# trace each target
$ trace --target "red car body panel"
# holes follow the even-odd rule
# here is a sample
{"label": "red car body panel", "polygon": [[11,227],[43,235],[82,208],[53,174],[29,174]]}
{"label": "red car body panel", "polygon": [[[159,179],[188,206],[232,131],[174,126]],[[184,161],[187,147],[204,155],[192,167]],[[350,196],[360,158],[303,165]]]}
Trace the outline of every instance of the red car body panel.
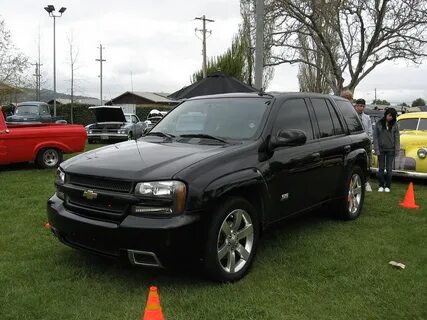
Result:
{"label": "red car body panel", "polygon": [[55,148],[65,153],[71,153],[83,151],[86,139],[86,133],[85,128],[81,125],[59,124],[48,123],[38,124],[7,124],[0,107],[0,165],[21,162],[26,162],[35,160],[39,151],[44,148]]}

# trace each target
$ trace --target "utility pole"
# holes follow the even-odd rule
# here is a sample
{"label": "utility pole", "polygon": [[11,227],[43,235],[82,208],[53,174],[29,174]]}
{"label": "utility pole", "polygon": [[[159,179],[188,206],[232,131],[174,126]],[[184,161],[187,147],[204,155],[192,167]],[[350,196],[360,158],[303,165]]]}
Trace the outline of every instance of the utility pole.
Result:
{"label": "utility pole", "polygon": [[99,47],[98,47],[100,50],[100,58],[95,60],[100,62],[100,101],[102,106],[103,104],[103,100],[102,89],[103,85],[102,84],[103,74],[102,63],[106,61],[106,60],[102,58],[102,50],[106,48],[102,47],[102,45],[101,43]]}
{"label": "utility pole", "polygon": [[30,64],[35,66],[35,74],[32,75],[36,77],[36,82],[35,97],[36,101],[40,101],[40,86],[41,88],[40,81],[41,83],[40,77],[41,79],[40,68],[41,64],[40,63],[36,63],[34,64]]}
{"label": "utility pole", "polygon": [[374,104],[376,108],[377,105],[377,91],[375,87],[375,89],[374,93],[375,91],[374,96]]}
{"label": "utility pole", "polygon": [[264,35],[264,0],[256,0],[256,32],[255,55],[255,78],[254,84],[256,89],[260,90],[262,89],[263,69],[263,65]]}
{"label": "utility pole", "polygon": [[208,19],[207,19],[204,14],[202,17],[196,17],[195,20],[202,20],[203,22],[203,29],[197,29],[196,27],[195,31],[198,32],[196,31],[202,32],[203,52],[203,78],[206,78],[207,76],[206,48],[206,32],[212,33],[211,32],[211,30],[207,31],[206,28],[206,21],[210,22],[214,22],[214,20]]}

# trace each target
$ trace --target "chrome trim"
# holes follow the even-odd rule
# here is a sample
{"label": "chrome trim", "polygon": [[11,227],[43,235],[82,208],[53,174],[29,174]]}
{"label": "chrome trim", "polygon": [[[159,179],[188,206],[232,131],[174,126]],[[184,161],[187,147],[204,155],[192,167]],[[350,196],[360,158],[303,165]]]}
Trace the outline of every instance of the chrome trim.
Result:
{"label": "chrome trim", "polygon": [[[157,257],[155,253],[151,252],[143,251],[131,250],[127,250],[128,254],[128,257],[131,264],[136,265],[148,266],[151,267],[164,268],[160,261]],[[155,263],[146,263],[138,262],[135,258],[135,254],[140,255],[148,256],[154,259],[155,261]]]}
{"label": "chrome trim", "polygon": [[[408,177],[421,178],[427,179],[427,173],[417,172],[407,171],[397,170],[393,170],[393,175],[396,176]],[[378,173],[378,168],[372,168],[371,166],[371,171],[375,173]]]}
{"label": "chrome trim", "polygon": [[105,136],[108,137],[118,137],[127,138],[128,136],[128,134],[109,133],[87,133],[87,137],[92,137],[90,138],[97,137]]}

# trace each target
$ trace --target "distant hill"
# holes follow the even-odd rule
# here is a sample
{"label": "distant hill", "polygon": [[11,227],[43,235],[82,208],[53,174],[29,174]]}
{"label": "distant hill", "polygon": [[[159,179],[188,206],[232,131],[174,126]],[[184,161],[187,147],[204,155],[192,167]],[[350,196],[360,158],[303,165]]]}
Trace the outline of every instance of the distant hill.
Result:
{"label": "distant hill", "polygon": [[[33,101],[36,100],[36,94],[34,89],[22,88],[21,89],[20,93],[16,95],[16,97],[13,102]],[[47,102],[54,99],[54,94],[53,90],[43,89],[42,88],[40,95],[40,101]],[[71,99],[71,95],[57,92],[56,97],[58,99]],[[76,96],[75,94],[74,98],[75,100],[92,98],[94,97],[82,96]]]}

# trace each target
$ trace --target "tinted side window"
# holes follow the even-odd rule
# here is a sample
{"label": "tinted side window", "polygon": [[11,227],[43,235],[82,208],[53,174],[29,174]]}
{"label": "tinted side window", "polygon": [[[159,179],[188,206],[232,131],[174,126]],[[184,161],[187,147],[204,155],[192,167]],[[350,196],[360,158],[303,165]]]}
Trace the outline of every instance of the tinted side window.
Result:
{"label": "tinted side window", "polygon": [[316,116],[318,123],[320,135],[320,138],[322,138],[334,135],[334,128],[331,116],[325,99],[311,99]]}
{"label": "tinted side window", "polygon": [[356,112],[350,102],[342,100],[337,100],[336,103],[343,116],[346,123],[348,127],[350,132],[353,133],[361,132],[363,131],[363,127],[361,122]]}
{"label": "tinted side window", "polygon": [[334,134],[337,135],[343,134],[344,132],[341,122],[335,109],[331,103],[331,102],[327,100],[327,102],[331,117],[333,122],[334,128]]}
{"label": "tinted side window", "polygon": [[301,130],[305,132],[308,140],[313,140],[313,132],[311,122],[306,104],[303,99],[292,99],[286,101],[281,107],[277,115],[273,131],[273,135],[276,135],[279,130],[284,129],[297,129]]}

